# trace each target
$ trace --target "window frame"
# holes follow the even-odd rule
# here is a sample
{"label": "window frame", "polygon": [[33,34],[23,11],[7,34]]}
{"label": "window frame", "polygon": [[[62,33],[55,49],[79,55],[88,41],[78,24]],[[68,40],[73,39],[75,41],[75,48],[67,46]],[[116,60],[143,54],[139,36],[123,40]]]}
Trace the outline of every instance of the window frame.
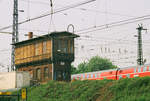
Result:
{"label": "window frame", "polygon": [[43,44],[42,49],[42,53],[45,54],[47,53],[47,41],[43,41],[42,46]]}
{"label": "window frame", "polygon": [[36,71],[36,79],[39,81],[41,81],[42,77],[41,79],[41,68],[37,68]]}
{"label": "window frame", "polygon": [[44,79],[48,79],[49,77],[49,68],[48,67],[44,67]]}
{"label": "window frame", "polygon": [[35,43],[35,55],[39,55],[39,43]]}

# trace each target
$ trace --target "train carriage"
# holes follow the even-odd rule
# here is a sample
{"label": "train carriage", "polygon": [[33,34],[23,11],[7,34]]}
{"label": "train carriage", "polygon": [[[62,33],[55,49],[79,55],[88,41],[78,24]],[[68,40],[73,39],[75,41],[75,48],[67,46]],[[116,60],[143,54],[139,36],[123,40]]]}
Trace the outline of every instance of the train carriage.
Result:
{"label": "train carriage", "polygon": [[74,79],[79,80],[97,80],[110,79],[117,80],[125,78],[130,78],[139,77],[150,76],[150,65],[144,65],[142,66],[134,66],[122,68],[111,69],[109,70],[105,70],[93,72],[83,73],[79,74],[75,74],[71,76],[72,80],[76,80]]}

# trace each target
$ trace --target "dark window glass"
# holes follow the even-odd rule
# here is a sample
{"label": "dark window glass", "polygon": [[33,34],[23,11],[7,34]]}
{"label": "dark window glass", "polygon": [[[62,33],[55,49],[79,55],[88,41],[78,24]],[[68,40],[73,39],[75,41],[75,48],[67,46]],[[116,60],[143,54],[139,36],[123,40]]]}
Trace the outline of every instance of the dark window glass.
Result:
{"label": "dark window glass", "polygon": [[73,47],[73,40],[70,40],[70,53],[73,53],[74,52]]}
{"label": "dark window glass", "polygon": [[39,67],[36,71],[36,78],[37,80],[41,80],[41,69]]}
{"label": "dark window glass", "polygon": [[48,67],[45,67],[44,70],[44,78],[47,79],[48,79],[48,75],[49,71],[48,73]]}
{"label": "dark window glass", "polygon": [[66,39],[59,39],[57,43],[58,43],[57,50],[57,52],[66,53],[68,53],[69,48],[68,47],[68,40]]}

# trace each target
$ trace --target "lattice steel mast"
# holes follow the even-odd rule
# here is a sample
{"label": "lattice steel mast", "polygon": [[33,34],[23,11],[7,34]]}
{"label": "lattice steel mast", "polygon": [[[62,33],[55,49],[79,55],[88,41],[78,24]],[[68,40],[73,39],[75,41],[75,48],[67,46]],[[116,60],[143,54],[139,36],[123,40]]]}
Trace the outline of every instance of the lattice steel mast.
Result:
{"label": "lattice steel mast", "polygon": [[11,70],[14,71],[15,69],[15,53],[14,55],[15,51],[15,46],[13,44],[19,41],[18,38],[18,0],[14,0],[14,4],[13,13],[13,27],[12,40],[12,47],[11,60]]}

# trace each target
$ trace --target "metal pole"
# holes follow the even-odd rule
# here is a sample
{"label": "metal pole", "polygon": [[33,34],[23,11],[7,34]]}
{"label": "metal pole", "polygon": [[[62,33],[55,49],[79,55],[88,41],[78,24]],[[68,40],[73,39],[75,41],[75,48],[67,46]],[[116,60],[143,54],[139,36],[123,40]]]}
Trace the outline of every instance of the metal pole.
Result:
{"label": "metal pole", "polygon": [[19,41],[18,38],[18,0],[14,0],[14,4],[13,13],[13,27],[12,40],[12,47],[11,60],[11,71],[14,71],[15,69],[15,48],[14,44]]}

